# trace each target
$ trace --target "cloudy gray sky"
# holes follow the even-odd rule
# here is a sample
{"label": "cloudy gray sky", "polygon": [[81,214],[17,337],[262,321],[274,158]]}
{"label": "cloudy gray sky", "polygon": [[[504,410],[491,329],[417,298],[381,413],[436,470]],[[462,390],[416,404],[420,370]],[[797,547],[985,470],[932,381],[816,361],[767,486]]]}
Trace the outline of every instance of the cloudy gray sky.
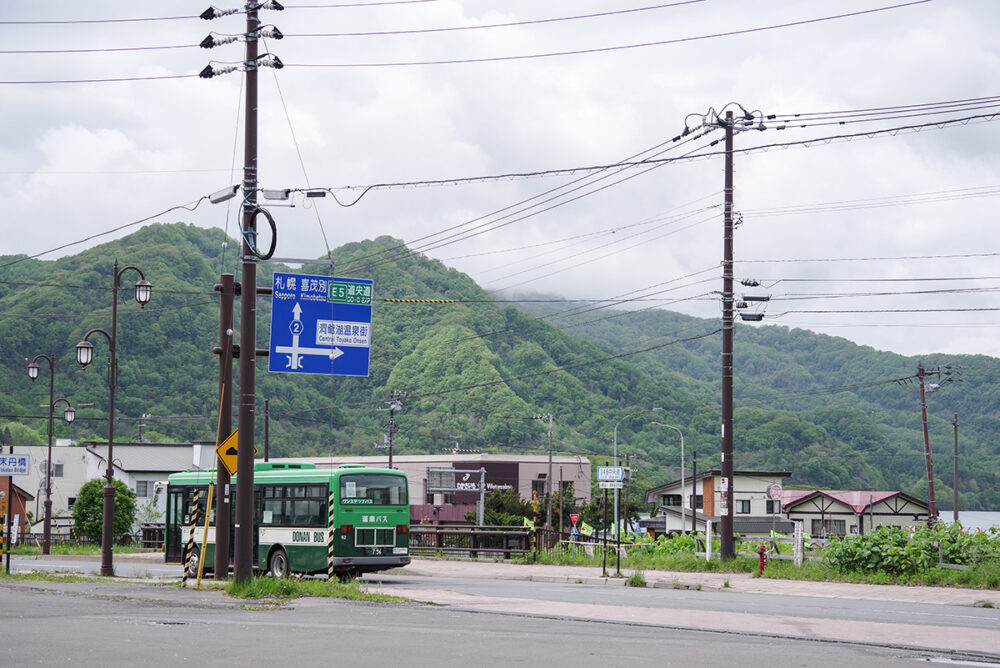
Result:
{"label": "cloudy gray sky", "polygon": [[[735,235],[736,277],[759,279],[755,293],[772,295],[763,323],[808,328],[903,354],[978,353],[1000,356],[998,246],[993,230],[1000,175],[996,127],[1000,5],[990,0],[934,0],[922,3],[864,0],[766,2],[618,0],[342,2],[314,2],[261,13],[287,37],[262,45],[287,65],[260,73],[260,173],[263,188],[330,187],[345,205],[363,192],[348,187],[555,170],[717,152],[721,131],[699,138],[702,116],[731,102],[780,118],[735,136],[737,149],[793,143],[735,155],[735,205],[743,220]],[[0,192],[6,213],[0,253],[37,253],[130,223],[238,182],[242,160],[241,74],[107,83],[9,83],[186,75],[242,60],[241,42],[206,50],[195,47],[208,33],[241,33],[243,16],[126,22],[16,23],[197,16],[207,7],[203,2],[142,3],[53,1],[0,8],[0,114]],[[488,289],[550,293],[580,300],[659,291],[668,308],[709,318],[719,315],[723,158],[713,156],[636,167],[436,186],[375,188],[349,208],[325,199],[293,199],[295,208],[271,208],[279,225],[277,257],[316,257],[329,246],[390,234],[472,276]],[[235,201],[157,217],[235,231]],[[944,126],[831,141],[826,138],[937,122]],[[113,238],[112,234],[42,257],[52,259]],[[929,109],[904,107],[976,99],[986,100]],[[672,144],[687,123],[695,133]],[[874,109],[866,115],[817,114]],[[664,304],[641,300],[633,309]]]}

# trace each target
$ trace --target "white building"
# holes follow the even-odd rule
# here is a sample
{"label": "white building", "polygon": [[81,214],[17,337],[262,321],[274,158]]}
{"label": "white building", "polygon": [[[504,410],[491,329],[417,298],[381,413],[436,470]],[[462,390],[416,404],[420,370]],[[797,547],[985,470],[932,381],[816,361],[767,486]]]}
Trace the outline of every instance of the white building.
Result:
{"label": "white building", "polygon": [[804,531],[816,537],[854,535],[865,534],[883,526],[892,526],[904,528],[928,522],[928,503],[899,491],[837,490],[784,490],[782,498],[783,510],[789,519],[803,523]]}
{"label": "white building", "polygon": [[746,526],[757,524],[773,523],[776,516],[780,521],[781,501],[770,498],[769,489],[790,476],[791,472],[745,471],[734,471],[731,490],[724,484],[721,470],[710,470],[650,489],[645,496],[646,503],[655,504],[658,510],[658,516],[642,523],[643,529],[661,532],[691,531],[693,511],[696,531],[704,531],[706,521],[718,522],[726,508],[733,515],[734,522]]}
{"label": "white building", "polygon": [[[393,457],[393,467],[405,472],[409,479],[411,523],[464,523],[466,513],[475,508],[478,498],[479,473],[470,473],[484,467],[486,493],[496,490],[514,489],[525,501],[531,501],[533,491],[544,501],[549,464],[548,455],[450,454],[440,455],[406,455]],[[587,458],[578,456],[552,456],[553,499],[559,498],[555,490],[572,488],[576,503],[585,503],[591,499],[591,463]],[[386,467],[388,463],[387,455],[363,457],[271,458],[271,461],[292,461],[312,463],[319,467],[338,467],[342,464],[360,464],[376,467]],[[430,488],[428,470],[435,468],[457,469],[466,473],[454,474],[455,484],[462,490],[455,492],[437,492]]]}
{"label": "white building", "polygon": [[[114,464],[112,468],[114,478],[123,482],[136,493],[137,524],[147,521],[161,522],[165,508],[165,483],[168,475],[191,468],[208,468],[214,466],[214,446],[209,444],[116,444],[113,448]],[[89,480],[104,477],[107,469],[107,443],[86,443],[79,445],[53,445],[51,467],[52,517],[68,517],[81,487]],[[21,477],[18,484],[35,494],[31,510],[36,523],[44,518],[45,470],[48,446],[15,446],[18,453],[28,452],[33,460],[30,475]],[[143,508],[149,504],[148,514],[156,517],[144,517]]]}

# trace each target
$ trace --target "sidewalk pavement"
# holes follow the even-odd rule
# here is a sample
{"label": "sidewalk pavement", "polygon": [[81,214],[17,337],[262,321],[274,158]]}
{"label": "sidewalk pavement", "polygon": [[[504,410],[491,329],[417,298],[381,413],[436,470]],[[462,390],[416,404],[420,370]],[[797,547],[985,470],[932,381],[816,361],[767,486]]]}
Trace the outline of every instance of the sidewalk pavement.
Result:
{"label": "sidewalk pavement", "polygon": [[[1000,590],[944,587],[882,585],[773,579],[745,573],[685,572],[646,570],[641,572],[647,587],[782,595],[879,600],[948,605],[1000,608]],[[608,577],[604,576],[600,567],[513,563],[488,560],[469,560],[414,558],[411,564],[388,572],[396,575],[558,582],[604,586],[626,586],[627,579],[636,571],[623,568],[621,577],[614,577],[614,565],[609,562]],[[115,561],[163,561],[162,552],[115,554]],[[93,556],[60,556],[59,559],[93,561]]]}
{"label": "sidewalk pavement", "polygon": [[[772,579],[742,573],[647,571],[641,571],[647,587],[802,596],[881,600],[948,605],[1000,608],[1000,590],[942,587],[881,585]],[[440,560],[415,558],[410,565],[390,572],[395,574],[442,577],[500,579],[570,583],[609,586],[624,586],[634,570],[622,569],[622,577],[605,577],[599,567],[534,564],[517,564],[506,562],[459,560]],[[614,566],[609,564],[608,574],[614,575]]]}

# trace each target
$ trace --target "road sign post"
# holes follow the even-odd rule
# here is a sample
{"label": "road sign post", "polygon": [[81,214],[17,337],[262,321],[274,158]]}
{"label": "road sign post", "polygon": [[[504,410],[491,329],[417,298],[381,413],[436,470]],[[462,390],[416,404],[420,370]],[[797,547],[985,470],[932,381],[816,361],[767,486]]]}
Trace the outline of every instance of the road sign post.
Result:
{"label": "road sign post", "polygon": [[373,292],[373,281],[369,279],[346,278],[278,272],[273,275],[271,328],[268,371],[273,372],[357,376],[368,376]]}

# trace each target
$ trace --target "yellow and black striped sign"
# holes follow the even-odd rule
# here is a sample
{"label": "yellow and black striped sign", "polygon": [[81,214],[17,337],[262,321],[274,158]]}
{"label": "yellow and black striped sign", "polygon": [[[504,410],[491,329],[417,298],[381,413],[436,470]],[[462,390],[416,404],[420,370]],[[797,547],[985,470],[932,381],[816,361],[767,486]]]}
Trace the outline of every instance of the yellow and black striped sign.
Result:
{"label": "yellow and black striped sign", "polygon": [[447,304],[456,303],[456,300],[438,299],[394,299],[386,298],[381,301],[395,303],[415,303],[438,304]]}
{"label": "yellow and black striped sign", "polygon": [[200,505],[199,500],[200,490],[196,490],[194,496],[190,512],[189,533],[188,541],[187,541],[183,563],[184,567],[182,578],[182,587],[186,587],[187,582],[190,570],[189,564],[194,547],[194,537]]}
{"label": "yellow and black striped sign", "polygon": [[334,524],[334,493],[330,492],[329,496],[328,515],[328,580],[332,580],[334,576],[334,539],[335,535]]}

